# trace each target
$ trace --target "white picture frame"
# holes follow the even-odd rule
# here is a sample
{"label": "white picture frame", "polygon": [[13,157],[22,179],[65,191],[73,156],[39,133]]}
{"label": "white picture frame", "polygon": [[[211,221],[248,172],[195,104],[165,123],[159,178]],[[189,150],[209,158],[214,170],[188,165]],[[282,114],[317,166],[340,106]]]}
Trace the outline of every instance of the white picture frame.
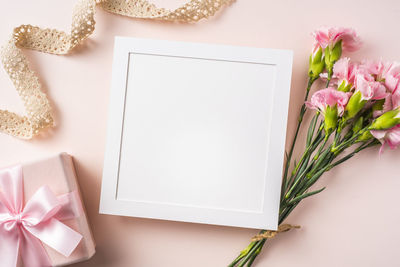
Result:
{"label": "white picture frame", "polygon": [[293,55],[293,51],[142,39],[122,37],[116,37],[113,63],[107,138],[105,151],[100,212],[107,214],[251,228],[276,230],[278,225],[279,204],[284,155],[290,86]]}

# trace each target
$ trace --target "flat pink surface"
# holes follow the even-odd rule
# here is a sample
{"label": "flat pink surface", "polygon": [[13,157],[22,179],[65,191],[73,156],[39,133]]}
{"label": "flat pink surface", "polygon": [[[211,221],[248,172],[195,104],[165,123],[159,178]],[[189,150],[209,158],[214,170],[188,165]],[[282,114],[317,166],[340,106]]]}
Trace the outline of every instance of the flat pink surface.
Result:
{"label": "flat pink surface", "polygon": [[[113,40],[115,35],[185,41],[216,43],[247,46],[290,49],[294,50],[294,63],[288,132],[291,140],[306,80],[306,70],[312,41],[309,32],[321,25],[341,25],[355,27],[365,42],[362,49],[353,56],[358,59],[364,58],[400,60],[400,41],[399,28],[400,0],[369,1],[361,0],[349,1],[341,0],[326,2],[306,0],[296,1],[239,0],[212,19],[195,24],[178,24],[132,19],[107,13],[98,8],[96,30],[86,43],[67,56],[56,56],[27,51],[32,66],[41,79],[54,107],[57,127],[45,136],[29,141],[22,141],[6,135],[0,135],[0,166],[6,166],[16,162],[30,160],[65,151],[74,156],[77,173],[97,245],[97,254],[90,261],[74,265],[78,267],[156,267],[162,266],[187,267],[212,267],[226,266],[248,242],[256,230],[99,215],[98,211],[108,108]],[[281,235],[269,242],[255,266],[291,267],[295,266],[354,267],[382,266],[391,267],[400,266],[399,246],[400,238],[400,214],[398,194],[400,186],[399,163],[400,151],[386,151],[380,159],[375,148],[361,154],[327,174],[317,186],[328,186],[325,191],[300,205],[287,221],[302,225],[302,229]],[[68,30],[74,0],[63,1],[45,0],[37,1],[19,0],[15,1],[3,1],[0,10],[0,41],[4,43],[10,35],[13,27],[24,23]],[[20,111],[24,109],[5,73],[0,71],[0,107]],[[171,7],[184,0],[156,0],[166,6]]]}

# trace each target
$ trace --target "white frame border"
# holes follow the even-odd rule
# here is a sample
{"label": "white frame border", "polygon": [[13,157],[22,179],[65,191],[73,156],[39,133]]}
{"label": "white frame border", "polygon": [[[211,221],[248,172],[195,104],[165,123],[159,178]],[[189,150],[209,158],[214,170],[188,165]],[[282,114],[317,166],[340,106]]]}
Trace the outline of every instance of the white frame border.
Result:
{"label": "white frame border", "polygon": [[[278,221],[282,171],[283,167],[285,142],[293,56],[293,52],[289,50],[282,50],[228,46],[155,40],[121,37],[116,37],[115,40],[108,124],[100,205],[100,213],[107,214],[148,218],[200,223],[252,228],[277,230]],[[119,167],[124,118],[125,101],[130,53],[156,54],[160,55],[235,61],[276,65],[276,76],[273,98],[272,117],[270,127],[266,177],[264,187],[264,195],[263,212],[252,212],[205,208],[199,207],[190,207],[160,203],[152,203],[118,200],[117,198]],[[272,179],[267,177],[277,177]]]}

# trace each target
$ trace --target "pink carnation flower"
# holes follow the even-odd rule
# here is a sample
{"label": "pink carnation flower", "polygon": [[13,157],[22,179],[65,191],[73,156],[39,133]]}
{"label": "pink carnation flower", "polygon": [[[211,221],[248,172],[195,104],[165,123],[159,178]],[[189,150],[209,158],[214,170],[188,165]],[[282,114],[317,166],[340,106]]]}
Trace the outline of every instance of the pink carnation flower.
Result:
{"label": "pink carnation flower", "polygon": [[[400,84],[400,63],[396,62],[391,63],[380,60],[381,61],[364,61],[359,67],[359,73],[363,75],[360,79],[360,88],[362,91],[364,99],[385,99],[383,109],[374,111],[374,117],[380,116],[384,113],[397,107],[400,105]],[[385,88],[386,93],[383,92]],[[367,79],[367,82],[363,81]]]}
{"label": "pink carnation flower", "polygon": [[382,143],[382,145],[379,153],[381,154],[386,144],[392,149],[396,149],[400,144],[400,125],[399,125],[387,130],[372,130],[370,131],[372,135]]}
{"label": "pink carnation flower", "polygon": [[398,89],[394,91],[391,95],[391,109],[395,109],[399,107],[400,107],[400,88],[398,88]]}
{"label": "pink carnation flower", "polygon": [[350,85],[348,84],[354,85],[355,83],[355,77],[358,69],[358,65],[351,62],[349,58],[342,58],[336,62],[333,68],[333,78],[337,80],[337,84],[340,85],[344,82],[345,82],[345,86]]}
{"label": "pink carnation flower", "polygon": [[384,78],[385,81],[384,82],[387,88],[393,93],[398,90],[399,90],[400,86],[400,63],[396,62],[395,62],[391,64]]}
{"label": "pink carnation flower", "polygon": [[375,81],[374,77],[372,77],[369,73],[362,69],[360,69],[357,73],[355,77],[355,85],[356,91],[360,91],[360,92],[362,96],[362,100],[377,100],[386,98],[388,94],[386,91],[386,88],[382,83]]}
{"label": "pink carnation flower", "polygon": [[393,93],[387,93],[387,95],[385,98],[385,99],[382,110],[376,110],[373,112],[373,116],[374,118],[378,117],[386,112],[397,108],[400,107],[400,90],[395,90],[395,92]]}
{"label": "pink carnation flower", "polygon": [[[392,149],[397,148],[400,144],[400,125],[398,125],[386,130],[370,130],[371,134],[382,143],[382,145],[379,154],[382,153],[386,144]],[[390,110],[398,108],[400,105],[400,90],[396,90],[393,94],[389,94],[386,100],[382,111],[374,112],[373,116],[376,117]]]}
{"label": "pink carnation flower", "polygon": [[316,43],[317,44],[324,49],[328,47],[332,48],[338,42],[342,39],[342,45],[343,51],[347,51],[352,52],[357,50],[361,47],[362,43],[360,39],[354,30],[349,28],[337,27],[332,27],[330,28],[326,27],[322,27],[312,33]]}
{"label": "pink carnation flower", "polygon": [[339,116],[343,115],[344,109],[349,99],[349,93],[342,92],[337,90],[333,88],[327,88],[318,91],[314,93],[309,102],[306,102],[306,106],[311,109],[315,109],[320,111],[322,114],[326,114],[325,113],[327,106],[329,106],[333,108],[336,104]]}
{"label": "pink carnation flower", "polygon": [[387,63],[382,61],[383,60],[377,61],[368,61],[370,60],[362,62],[362,63],[361,67],[367,71],[369,73],[375,77],[377,81],[383,80],[387,72],[390,67],[390,64]]}
{"label": "pink carnation flower", "polygon": [[364,69],[374,77],[376,81],[381,82],[385,85],[390,92],[393,93],[400,87],[400,62],[394,62],[392,63],[380,61],[366,61],[360,66]]}

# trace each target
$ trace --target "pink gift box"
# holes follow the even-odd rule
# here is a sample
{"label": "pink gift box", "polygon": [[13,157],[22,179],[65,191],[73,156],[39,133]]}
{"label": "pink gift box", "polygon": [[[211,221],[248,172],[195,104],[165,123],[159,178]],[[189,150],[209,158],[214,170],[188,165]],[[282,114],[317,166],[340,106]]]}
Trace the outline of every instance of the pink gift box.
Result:
{"label": "pink gift box", "polygon": [[[71,156],[65,153],[61,153],[57,155],[46,159],[23,164],[22,165],[25,204],[29,201],[39,188],[45,185],[57,196],[72,192],[77,196],[72,207],[78,211],[79,216],[68,220],[61,220],[62,223],[74,230],[83,236],[77,247],[73,251],[69,257],[64,256],[52,248],[42,242],[43,246],[48,254],[52,266],[63,266],[90,259],[95,254],[95,245],[91,231],[88,222],[81,196],[73,163]],[[20,259],[18,266],[22,266]],[[29,263],[24,266],[29,267]]]}

